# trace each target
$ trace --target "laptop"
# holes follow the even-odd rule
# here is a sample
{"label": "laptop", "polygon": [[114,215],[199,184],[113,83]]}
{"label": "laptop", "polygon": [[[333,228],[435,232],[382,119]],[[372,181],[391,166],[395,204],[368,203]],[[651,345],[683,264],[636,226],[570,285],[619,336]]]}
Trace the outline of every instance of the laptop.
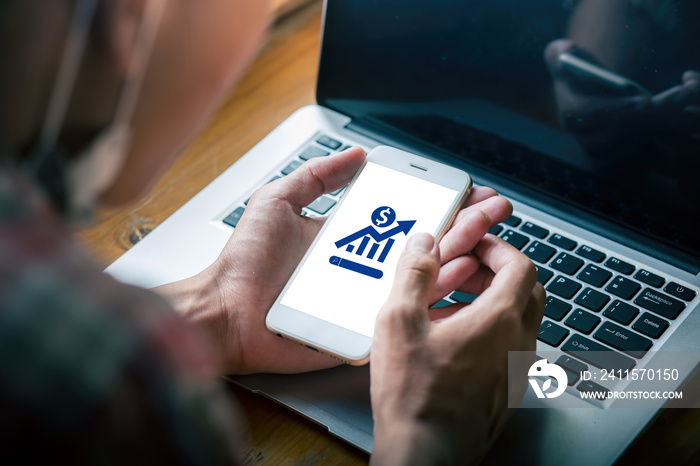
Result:
{"label": "laptop", "polygon": [[[521,406],[486,459],[486,464],[612,464],[666,403],[665,399],[626,409],[630,400],[583,398],[581,394],[613,389],[615,383],[583,376],[587,370],[661,368],[672,359],[679,377],[664,382],[664,389],[679,391],[700,363],[700,192],[696,178],[700,168],[697,108],[686,102],[678,86],[695,76],[685,72],[698,68],[693,42],[699,11],[693,1],[666,10],[664,1],[508,0],[473,1],[377,0],[360,2],[326,0],[317,88],[317,104],[299,109],[215,180],[106,270],[121,281],[151,287],[192,276],[214,261],[238,223],[252,193],[267,182],[289,174],[309,158],[330,156],[354,144],[369,150],[384,143],[462,168],[479,184],[492,186],[514,203],[514,215],[491,231],[528,255],[538,267],[538,278],[548,291],[546,311],[538,337],[537,354],[565,370],[566,391],[556,399],[541,399],[529,388]],[[328,428],[332,434],[366,451],[373,450],[368,368],[344,366],[311,374],[232,376],[227,379],[272,399]],[[343,194],[341,190],[321,197],[304,209],[304,216],[328,215]],[[436,305],[474,300],[473,296],[454,292]],[[652,108],[647,94],[657,95]]]}

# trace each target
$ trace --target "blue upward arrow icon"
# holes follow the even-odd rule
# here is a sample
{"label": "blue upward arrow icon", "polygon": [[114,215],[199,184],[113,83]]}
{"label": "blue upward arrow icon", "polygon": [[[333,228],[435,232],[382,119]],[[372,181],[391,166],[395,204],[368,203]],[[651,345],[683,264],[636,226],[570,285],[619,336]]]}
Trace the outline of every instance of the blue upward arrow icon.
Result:
{"label": "blue upward arrow icon", "polygon": [[409,221],[398,221],[398,225],[390,230],[380,234],[373,226],[369,226],[340,240],[335,243],[336,247],[340,248],[345,245],[350,243],[366,235],[370,236],[378,243],[388,238],[390,238],[400,233],[408,234],[416,222],[414,219]]}

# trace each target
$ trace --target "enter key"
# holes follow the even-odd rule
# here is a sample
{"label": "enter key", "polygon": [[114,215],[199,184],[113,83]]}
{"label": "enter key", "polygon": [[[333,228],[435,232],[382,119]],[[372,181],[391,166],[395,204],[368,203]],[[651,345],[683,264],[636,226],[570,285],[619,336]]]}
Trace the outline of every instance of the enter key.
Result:
{"label": "enter key", "polygon": [[652,345],[652,341],[625,328],[619,326],[610,322],[604,322],[594,334],[594,338],[628,354],[638,359],[643,357]]}

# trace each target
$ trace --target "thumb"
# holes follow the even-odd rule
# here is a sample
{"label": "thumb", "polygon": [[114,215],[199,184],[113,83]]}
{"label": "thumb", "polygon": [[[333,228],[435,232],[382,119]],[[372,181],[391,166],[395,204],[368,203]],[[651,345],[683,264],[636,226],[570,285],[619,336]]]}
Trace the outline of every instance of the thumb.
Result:
{"label": "thumb", "polygon": [[382,308],[378,316],[377,327],[389,326],[393,329],[398,326],[409,336],[422,332],[429,323],[427,311],[431,292],[437,279],[440,264],[438,247],[433,237],[426,233],[417,233],[410,238],[405,249],[398,262],[395,280],[387,302]]}
{"label": "thumb", "polygon": [[340,153],[324,157],[315,158],[306,162],[287,176],[273,183],[269,183],[266,193],[270,196],[285,200],[297,205],[301,208],[306,206],[325,193],[331,192],[344,186],[351,180],[366,158],[364,151],[361,147],[353,147]]}

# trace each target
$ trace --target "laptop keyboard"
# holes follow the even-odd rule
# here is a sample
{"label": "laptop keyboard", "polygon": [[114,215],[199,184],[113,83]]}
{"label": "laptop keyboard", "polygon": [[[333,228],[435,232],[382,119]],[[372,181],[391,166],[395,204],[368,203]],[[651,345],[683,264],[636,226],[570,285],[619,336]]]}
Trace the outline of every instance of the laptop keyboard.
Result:
{"label": "laptop keyboard", "polygon": [[[537,339],[554,349],[566,353],[555,362],[567,371],[570,386],[577,385],[581,371],[589,370],[586,363],[605,370],[631,370],[672,326],[674,321],[697,295],[697,291],[647,270],[637,267],[624,259],[609,255],[588,244],[584,244],[534,222],[512,215],[501,224],[491,227],[490,233],[499,236],[531,259],[537,268],[538,281],[547,289],[545,313]],[[268,183],[290,174],[311,158],[328,156],[351,146],[325,134],[318,134],[311,142],[303,147],[275,173],[270,176]],[[318,198],[301,212],[306,216],[320,216],[328,214],[337,203],[345,187]],[[435,304],[434,309],[456,303],[470,303],[478,296],[456,291]],[[250,197],[244,201],[223,218],[224,223],[234,228],[242,216]],[[576,388],[582,391],[596,391],[604,388],[590,382],[581,381]]]}
{"label": "laptop keyboard", "polygon": [[[548,346],[550,351],[563,351],[563,355],[555,362],[566,371],[569,386],[588,392],[606,392],[606,388],[593,382],[580,380],[580,374],[591,366],[608,370],[628,370],[634,368],[647,352],[660,345],[658,340],[667,333],[689,302],[696,298],[697,291],[636,266],[621,258],[609,255],[588,244],[584,244],[538,224],[513,215],[502,223],[491,228],[490,233],[499,236],[529,257],[536,266],[538,279],[547,291],[545,314],[537,338]],[[454,292],[432,307],[442,307],[457,302],[472,302],[477,296]]]}
{"label": "laptop keyboard", "polygon": [[[296,156],[285,162],[278,171],[271,175],[271,176],[264,185],[288,175],[301,166],[304,162],[313,158],[328,156],[351,147],[351,144],[343,144],[342,142],[327,135],[320,134],[315,137],[313,141],[301,149]],[[316,199],[302,211],[303,215],[312,217],[326,215],[335,206],[343,192],[345,188],[341,188],[331,193],[326,194]],[[222,219],[223,223],[235,228],[243,214],[250,197],[249,195],[241,204],[237,206],[227,215]],[[256,189],[262,186],[262,184],[254,188]]]}
{"label": "laptop keyboard", "polygon": [[[501,225],[494,226],[491,231],[527,255],[537,267],[538,280],[547,290],[545,314],[537,339],[554,349],[569,353],[580,360],[568,358],[569,366],[561,364],[569,373],[569,385],[576,385],[582,367],[589,368],[583,362],[602,369],[630,370],[651,350],[685,308],[697,296],[697,291],[636,266],[618,257],[610,256],[590,245],[582,244],[561,234],[515,216],[512,216]],[[582,382],[578,389],[586,391],[590,388]]]}

